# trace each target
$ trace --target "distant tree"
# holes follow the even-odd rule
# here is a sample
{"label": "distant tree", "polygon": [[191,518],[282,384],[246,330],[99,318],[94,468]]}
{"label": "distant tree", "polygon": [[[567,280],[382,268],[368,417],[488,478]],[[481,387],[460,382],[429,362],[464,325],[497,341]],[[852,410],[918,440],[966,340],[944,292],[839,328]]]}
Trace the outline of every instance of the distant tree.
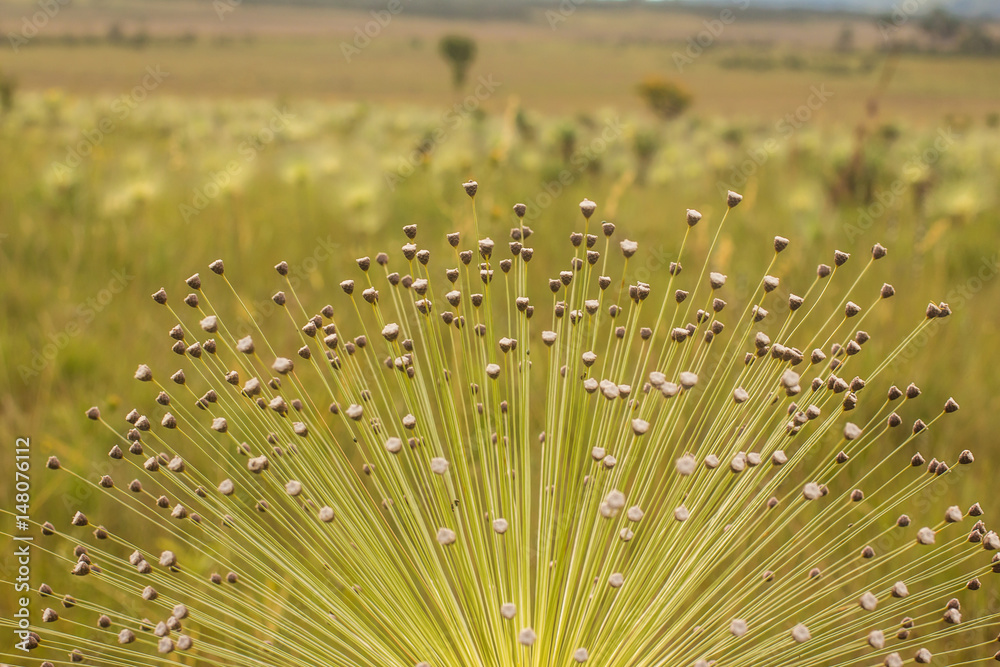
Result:
{"label": "distant tree", "polygon": [[13,108],[14,102],[14,97],[17,85],[13,76],[4,73],[0,70],[0,112],[5,113],[9,112]]}
{"label": "distant tree", "polygon": [[980,26],[971,27],[968,32],[961,40],[958,46],[958,50],[963,53],[978,55],[992,55],[1000,51],[1000,45]]}
{"label": "distant tree", "polygon": [[577,138],[577,131],[574,124],[567,122],[559,126],[557,130],[557,142],[563,161],[569,163],[575,153]]}
{"label": "distant tree", "polygon": [[636,182],[640,185],[645,185],[648,178],[648,174],[654,158],[660,148],[661,142],[660,136],[656,132],[649,130],[638,130],[633,138],[632,146],[637,158],[637,165]]}
{"label": "distant tree", "polygon": [[477,43],[471,38],[459,35],[446,35],[439,41],[439,52],[452,69],[453,86],[457,89],[461,89],[464,84],[468,68],[477,55]]}
{"label": "distant tree", "polygon": [[939,7],[934,9],[922,18],[919,25],[923,31],[933,38],[945,41],[953,38],[958,35],[963,26],[962,20],[942,8]]}
{"label": "distant tree", "polygon": [[681,84],[657,75],[649,75],[643,79],[637,87],[638,95],[645,100],[647,104],[654,113],[665,120],[669,120],[680,115],[689,107],[693,100],[692,94]]}
{"label": "distant tree", "polygon": [[125,34],[120,24],[115,22],[108,29],[105,39],[110,43],[114,45],[119,45],[125,41]]}
{"label": "distant tree", "polygon": [[855,46],[855,41],[853,28],[849,24],[845,24],[842,28],[835,43],[835,50],[842,53],[848,53],[853,51]]}

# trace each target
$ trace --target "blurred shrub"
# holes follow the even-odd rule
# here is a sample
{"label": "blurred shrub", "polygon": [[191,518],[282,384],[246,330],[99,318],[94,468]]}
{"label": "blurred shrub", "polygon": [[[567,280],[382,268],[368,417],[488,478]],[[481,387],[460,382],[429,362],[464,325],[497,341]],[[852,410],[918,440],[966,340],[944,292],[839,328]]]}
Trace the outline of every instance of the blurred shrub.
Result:
{"label": "blurred shrub", "polygon": [[461,88],[464,84],[469,66],[475,58],[477,53],[477,44],[472,38],[460,35],[446,35],[439,41],[439,51],[441,55],[452,69],[453,84],[456,90]]}
{"label": "blurred shrub", "polygon": [[673,119],[683,113],[691,104],[694,96],[681,84],[658,75],[649,75],[641,81],[637,88],[638,94],[655,114],[661,118],[667,120]]}

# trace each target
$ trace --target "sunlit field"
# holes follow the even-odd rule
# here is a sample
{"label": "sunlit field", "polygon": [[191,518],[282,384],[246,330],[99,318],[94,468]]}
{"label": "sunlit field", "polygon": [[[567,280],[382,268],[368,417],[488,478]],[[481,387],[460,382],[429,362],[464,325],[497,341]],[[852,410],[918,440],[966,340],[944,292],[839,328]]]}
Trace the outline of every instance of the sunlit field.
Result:
{"label": "sunlit field", "polygon": [[[993,57],[886,50],[874,22],[859,16],[746,14],[692,59],[686,42],[719,12],[577,10],[554,21],[541,10],[489,20],[399,14],[364,45],[353,41],[368,12],[246,5],[223,14],[194,3],[94,3],[55,16],[37,38],[0,56],[0,80],[8,86],[0,112],[0,275],[4,308],[0,324],[0,434],[4,444],[29,434],[36,451],[55,455],[89,481],[44,484],[43,456],[35,459],[32,518],[65,523],[80,502],[110,513],[115,505],[92,489],[114,439],[83,416],[93,404],[118,428],[131,408],[150,400],[149,389],[131,378],[140,363],[165,370],[177,363],[168,332],[175,322],[149,298],[162,286],[181,309],[186,279],[220,257],[245,309],[231,297],[216,304],[238,331],[282,331],[288,318],[270,297],[286,284],[273,267],[285,260],[297,298],[318,308],[340,294],[343,279],[361,279],[355,258],[388,251],[391,271],[409,271],[399,254],[405,225],[419,225],[419,238],[444,255],[446,233],[490,236],[505,253],[520,201],[533,234],[532,287],[541,298],[549,278],[559,278],[584,197],[597,203],[593,224],[609,220],[642,251],[613,277],[625,284],[663,280],[687,231],[686,208],[702,211],[704,223],[691,229],[685,252],[704,257],[727,208],[727,190],[744,195],[718,240],[710,270],[726,273],[730,310],[747,306],[774,256],[775,234],[791,241],[772,270],[781,274],[780,300],[809,289],[820,263],[833,264],[835,249],[851,254],[850,277],[838,278],[829,300],[860,294],[867,306],[885,282],[896,286],[891,308],[874,310],[865,325],[874,332],[868,370],[924,319],[928,302],[948,302],[953,312],[906,345],[880,379],[903,387],[914,381],[924,388],[919,405],[938,407],[955,396],[961,417],[934,424],[918,447],[926,458],[951,456],[958,442],[992,464],[946,489],[946,505],[994,499],[1000,386],[995,368],[1000,325],[1000,195],[1000,60]],[[635,90],[650,73],[678,81],[691,93],[691,107],[669,120],[653,114]],[[445,32],[471,35],[479,48],[464,85],[456,91],[436,44]],[[18,30],[23,5],[1,3],[3,31]],[[886,245],[889,256],[862,272],[875,243]],[[475,222],[463,181],[478,181]],[[14,571],[10,549],[0,554],[0,574]],[[110,22],[120,26],[125,42],[107,41]],[[64,577],[39,560],[38,576]],[[10,495],[11,476],[0,478],[0,498]],[[909,24],[898,35],[923,39]],[[434,299],[444,304],[443,272]],[[836,47],[847,26],[853,42]],[[773,335],[780,320],[761,325]]]}

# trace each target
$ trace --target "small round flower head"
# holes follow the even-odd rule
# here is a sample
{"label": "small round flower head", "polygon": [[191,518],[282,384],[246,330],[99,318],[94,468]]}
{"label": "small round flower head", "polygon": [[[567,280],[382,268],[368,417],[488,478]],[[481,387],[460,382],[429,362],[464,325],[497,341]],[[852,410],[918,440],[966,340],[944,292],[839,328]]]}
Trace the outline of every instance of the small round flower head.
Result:
{"label": "small round flower head", "polygon": [[246,354],[253,354],[255,347],[251,336],[248,335],[237,341],[236,347],[239,352]]}
{"label": "small round flower head", "polygon": [[449,470],[449,462],[447,459],[440,457],[435,457],[431,459],[430,464],[431,471],[435,474],[439,475],[443,475]]}
{"label": "small round flower head", "polygon": [[849,422],[844,426],[844,435],[845,439],[849,440],[853,440],[858,438],[862,435],[862,431],[860,427],[853,423]]}
{"label": "small round flower head", "polygon": [[885,667],[903,667],[904,663],[898,651],[887,655],[883,663]]}
{"label": "small round flower head", "polygon": [[729,209],[733,208],[739,204],[742,200],[743,196],[731,190],[729,190],[727,194],[727,205]]}
{"label": "small round flower head", "polygon": [[518,633],[518,642],[525,646],[530,646],[537,640],[537,636],[534,630],[529,627],[525,627]]}
{"label": "small round flower head", "polygon": [[636,505],[629,508],[626,514],[627,519],[633,522],[637,522],[641,521],[644,515],[643,511],[640,507]]}
{"label": "small round flower head", "polygon": [[983,537],[982,542],[984,550],[995,551],[1000,550],[1000,535],[993,531],[988,531]]}
{"label": "small round flower head", "polygon": [[469,197],[475,197],[478,189],[478,184],[475,180],[470,180],[462,184],[463,188]]}
{"label": "small round flower head", "polygon": [[387,439],[384,445],[387,452],[394,454],[398,453],[402,448],[402,440],[398,437],[393,436]]}
{"label": "small round flower head", "polygon": [[153,375],[150,367],[144,364],[140,364],[137,369],[134,375],[135,379],[143,382],[147,382],[153,380]]}
{"label": "small round flower head", "polygon": [[596,209],[596,204],[592,201],[586,198],[580,202],[580,209],[585,219],[589,219],[592,216]]}
{"label": "small round flower head", "polygon": [[746,621],[742,619],[732,619],[730,626],[730,633],[736,637],[741,637],[746,634],[748,630],[748,626]]}
{"label": "small round flower head", "polygon": [[781,236],[774,236],[774,248],[776,253],[780,253],[787,247],[789,243],[789,239]]}
{"label": "small round flower head", "polygon": [[710,284],[713,290],[717,290],[724,286],[727,278],[724,274],[717,272],[711,272],[709,276]]}
{"label": "small round flower head", "polygon": [[589,656],[587,650],[581,647],[575,650],[573,655],[573,659],[578,663],[583,663],[587,661]]}
{"label": "small round flower head", "polygon": [[625,258],[630,258],[637,252],[638,248],[637,242],[626,239],[620,242],[620,247],[623,254]]}
{"label": "small round flower head", "polygon": [[791,369],[786,369],[780,379],[782,385],[786,388],[790,388],[798,386],[800,381],[800,375]]}
{"label": "small round flower head", "polygon": [[687,209],[686,216],[686,220],[689,227],[693,227],[702,219],[702,215],[699,211],[692,209]]}
{"label": "small round flower head", "polygon": [[800,623],[793,627],[791,631],[791,635],[795,642],[799,643],[803,643],[811,639],[811,635],[809,629],[805,625]]}
{"label": "small round flower head", "polygon": [[160,567],[172,568],[176,565],[177,561],[176,555],[172,551],[166,550],[161,553],[159,560]]}
{"label": "small round flower head", "polygon": [[382,335],[387,341],[392,342],[398,338],[401,329],[397,323],[387,323],[382,330]]}
{"label": "small round flower head", "polygon": [[877,597],[869,591],[863,594],[859,599],[859,606],[866,611],[873,611],[877,608],[878,601]]}
{"label": "small round flower head", "polygon": [[934,545],[936,536],[935,533],[930,527],[923,527],[918,531],[917,540],[921,545]]}
{"label": "small round flower head", "polygon": [[679,474],[686,476],[693,474],[695,472],[697,465],[696,459],[692,455],[687,454],[676,461],[676,468]]}
{"label": "small round flower head", "polygon": [[443,546],[447,546],[452,544],[456,541],[457,537],[456,533],[452,530],[445,527],[440,527],[437,533],[437,541]]}
{"label": "small round flower head", "polygon": [[613,510],[617,511],[623,509],[626,503],[625,495],[620,491],[616,489],[612,489],[607,495],[604,502]]}
{"label": "small round flower head", "polygon": [[681,522],[687,521],[688,518],[690,518],[690,511],[683,505],[679,505],[674,511],[674,517],[676,521]]}
{"label": "small round flower head", "polygon": [[317,515],[320,521],[326,523],[331,523],[334,519],[334,510],[328,506],[324,506],[319,509]]}
{"label": "small round flower head", "polygon": [[507,520],[503,518],[496,518],[492,523],[493,531],[502,536],[509,528],[509,524]]}
{"label": "small round flower head", "polygon": [[648,432],[650,425],[648,422],[642,419],[637,418],[632,420],[631,425],[633,432],[636,436],[641,436]]}
{"label": "small round flower head", "polygon": [[621,587],[624,582],[624,578],[623,574],[619,573],[613,573],[608,580],[608,585],[611,587],[616,589]]}
{"label": "small round flower head", "polygon": [[814,500],[818,498],[822,495],[822,490],[818,484],[811,482],[805,485],[803,489],[803,497],[808,500]]}

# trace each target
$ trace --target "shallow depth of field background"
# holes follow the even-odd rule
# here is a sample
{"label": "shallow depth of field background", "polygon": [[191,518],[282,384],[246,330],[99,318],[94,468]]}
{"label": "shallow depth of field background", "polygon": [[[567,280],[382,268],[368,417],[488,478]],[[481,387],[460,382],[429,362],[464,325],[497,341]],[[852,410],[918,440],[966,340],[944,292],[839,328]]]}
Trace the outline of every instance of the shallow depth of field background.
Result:
{"label": "shallow depth of field background", "polygon": [[[117,426],[131,407],[151,408],[153,395],[131,378],[138,363],[148,363],[163,376],[173,370],[169,315],[148,297],[162,285],[179,309],[186,277],[198,271],[222,295],[206,264],[222,257],[229,277],[266,330],[283,327],[267,297],[282,286],[271,266],[286,259],[303,300],[315,310],[338,297],[340,280],[359,277],[353,258],[386,249],[397,260],[403,224],[418,223],[418,241],[441,254],[445,231],[471,232],[469,201],[459,184],[476,178],[481,229],[505,246],[515,201],[528,203],[537,277],[557,274],[568,258],[568,233],[580,223],[577,203],[586,196],[598,202],[597,218],[611,220],[641,247],[628,279],[656,283],[679,244],[688,206],[706,214],[691,243],[703,252],[725,208],[726,188],[746,195],[730,219],[713,269],[728,273],[734,303],[755,286],[770,258],[775,233],[792,239],[773,272],[783,278],[782,294],[805,291],[818,262],[832,263],[834,248],[853,253],[849,274],[861,267],[873,242],[883,242],[891,252],[864,280],[857,301],[867,307],[884,281],[895,284],[898,296],[865,325],[873,335],[871,365],[921,320],[927,300],[951,302],[956,314],[908,349],[882,380],[922,385],[921,409],[905,416],[930,419],[950,395],[963,407],[927,434],[920,451],[953,459],[966,446],[982,461],[1000,461],[996,434],[1000,264],[1000,29],[988,21],[959,21],[927,26],[918,15],[887,21],[876,16],[763,11],[736,1],[705,8],[646,8],[625,2],[603,7],[505,5],[485,17],[480,3],[410,3],[384,22],[387,1],[346,9],[278,3],[79,1],[41,15],[38,3],[0,1],[0,438],[7,453],[18,436],[31,436],[35,454],[32,518],[65,524],[77,506],[100,505],[91,488],[45,485],[43,462],[53,452],[86,476],[100,473],[113,439],[82,416],[94,404]],[[675,82],[690,94],[691,105],[670,119],[653,112],[636,88],[651,76]],[[479,49],[458,91],[437,44],[446,33],[471,37]],[[947,490],[948,504],[987,500],[996,487],[983,468]],[[0,552],[0,570],[10,572],[12,549]],[[0,475],[0,497],[8,498],[11,474]]]}

